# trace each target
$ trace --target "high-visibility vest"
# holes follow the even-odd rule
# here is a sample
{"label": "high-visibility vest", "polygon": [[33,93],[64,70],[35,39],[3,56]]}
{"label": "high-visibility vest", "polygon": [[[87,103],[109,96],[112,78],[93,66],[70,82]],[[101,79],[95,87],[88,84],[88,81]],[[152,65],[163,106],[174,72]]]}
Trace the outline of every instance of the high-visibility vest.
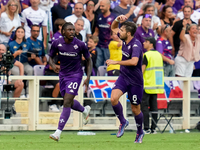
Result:
{"label": "high-visibility vest", "polygon": [[144,82],[144,88],[145,92],[149,94],[153,94],[164,93],[164,77],[163,64],[163,60],[161,55],[158,51],[154,50],[151,50],[145,53],[148,63],[145,70],[143,74]]}

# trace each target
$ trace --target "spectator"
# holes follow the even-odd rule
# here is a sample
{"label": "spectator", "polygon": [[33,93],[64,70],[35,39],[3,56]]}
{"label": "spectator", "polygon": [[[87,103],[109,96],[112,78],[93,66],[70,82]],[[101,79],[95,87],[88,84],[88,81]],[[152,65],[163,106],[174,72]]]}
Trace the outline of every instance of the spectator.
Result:
{"label": "spectator", "polygon": [[125,15],[128,19],[128,21],[134,21],[132,20],[136,17],[134,13],[133,13],[136,8],[137,7],[132,4],[131,6],[128,6],[128,2],[130,1],[126,0],[120,0],[120,4],[113,9],[112,12],[117,16],[121,15]]}
{"label": "spectator", "polygon": [[[65,19],[65,17],[70,16],[72,13],[72,7],[68,5],[69,1],[70,0],[60,0],[60,1],[58,5],[54,5],[51,9],[52,15],[52,23],[54,24],[56,19],[61,18],[61,19]],[[55,33],[57,31],[54,25],[53,32]]]}
{"label": "spectator", "polygon": [[[29,43],[26,42],[25,35],[25,29],[21,26],[17,28],[15,32],[15,35],[12,42],[9,43],[10,51],[13,55],[16,60],[20,62],[24,65],[24,74],[29,75],[33,75],[33,68],[29,65],[27,57],[27,52],[30,48],[30,47]],[[16,75],[20,75],[20,71],[19,67],[15,66],[11,69],[11,74]]]}
{"label": "spectator", "polygon": [[169,25],[163,25],[161,28],[161,36],[157,39],[156,46],[156,50],[161,53],[163,58],[164,64],[163,63],[164,71],[164,76],[167,77],[171,77],[175,76],[175,72],[174,63],[172,52],[172,47],[169,41],[169,40],[171,29]]}
{"label": "spectator", "polygon": [[81,41],[85,42],[87,40],[86,37],[89,38],[91,35],[91,29],[89,20],[82,16],[84,10],[83,8],[83,4],[79,2],[75,4],[74,10],[74,14],[67,17],[65,19],[66,22],[72,22],[70,23],[74,24],[78,18],[82,18],[84,21],[84,27],[82,31],[80,32],[83,38],[83,40]]}
{"label": "spectator", "polygon": [[98,17],[96,23],[95,33],[92,35],[98,36],[99,38],[99,42],[96,49],[97,51],[97,59],[96,64],[97,70],[99,66],[104,65],[104,62],[108,59],[110,58],[109,49],[108,51],[108,46],[111,40],[111,25],[114,20],[116,17],[116,15],[110,12],[110,1],[108,0],[102,0],[100,3],[101,14]]}
{"label": "spectator", "polygon": [[[31,47],[29,50],[28,55],[28,59],[29,63],[31,66],[40,65],[46,65],[47,63],[47,58],[46,58],[44,49],[42,41],[41,41],[37,39],[39,35],[40,31],[40,26],[38,25],[32,25],[31,28],[31,35],[27,40],[27,41]],[[42,57],[42,62],[41,60]]]}
{"label": "spectator", "polygon": [[191,77],[192,75],[194,64],[194,62],[198,62],[200,58],[200,35],[198,34],[197,25],[195,24],[191,24],[191,20],[189,20],[190,21],[190,25],[188,28],[188,30],[189,34],[185,34],[188,21],[188,20],[185,19],[184,18],[182,23],[183,27],[179,37],[181,41],[179,51],[177,56],[175,59],[175,67],[176,71],[175,72],[176,76],[183,77]]}
{"label": "spectator", "polygon": [[[156,16],[155,15],[155,9],[154,5],[150,4],[148,4],[144,6],[143,9],[144,14],[150,14],[152,17],[151,21],[151,25],[150,27],[154,32],[156,40],[157,38],[157,31],[159,34],[159,29],[161,25],[160,18]],[[136,24],[139,26],[141,26],[142,22],[143,16],[140,16],[137,21]]]}
{"label": "spectator", "polygon": [[176,16],[178,12],[176,8],[174,7],[173,6],[176,0],[166,0],[166,3],[163,5],[162,6],[160,10],[161,13],[164,6],[170,6],[172,9],[172,14],[174,18]]}
{"label": "spectator", "polygon": [[[122,57],[122,42],[116,33],[112,32],[111,31],[111,36],[112,40],[109,44],[110,59],[116,61],[121,61]],[[109,65],[107,68],[107,72],[108,76],[119,76],[120,70],[120,65]]]}
{"label": "spectator", "polygon": [[[45,50],[47,46],[47,17],[46,12],[39,8],[39,6],[40,0],[30,0],[31,6],[24,10],[23,9],[22,16],[22,26],[24,26],[25,30],[25,37],[28,38],[31,36],[31,26],[34,24],[39,25],[41,27],[40,32],[38,39],[41,40],[43,40],[43,45]],[[43,32],[43,36],[42,38],[42,34]]]}
{"label": "spectator", "polygon": [[63,19],[60,18],[56,19],[56,21],[54,23],[55,28],[56,27],[57,32],[53,35],[52,42],[53,42],[57,39],[61,37],[62,37],[61,32],[62,26],[67,22]]}
{"label": "spectator", "polygon": [[80,33],[82,29],[83,31],[84,24],[84,20],[82,18],[78,18],[74,24],[75,30],[75,37],[80,40],[82,41],[83,39],[82,35]]}
{"label": "spectator", "polygon": [[160,20],[162,25],[167,25],[172,26],[173,25],[173,21],[174,19],[172,14],[172,10],[171,6],[165,5],[162,10],[161,13],[161,15]]}
{"label": "spectator", "polygon": [[144,118],[144,130],[145,134],[151,134],[149,133],[156,134],[156,129],[155,131],[157,120],[157,113],[152,113],[152,118],[154,119],[155,123],[152,120],[151,126],[151,130],[149,127],[149,110],[152,112],[156,112],[158,111],[157,104],[157,94],[165,93],[164,92],[164,83],[163,64],[163,60],[161,54],[155,50],[156,41],[155,40],[153,37],[148,37],[143,44],[145,49],[147,49],[147,52],[144,53],[143,63],[142,65],[142,69],[144,81],[144,88],[142,100],[141,105],[141,111],[143,112]]}
{"label": "spectator", "polygon": [[[154,37],[155,35],[154,36],[154,31],[151,29],[150,29],[152,17],[150,14],[144,14],[142,17],[142,25],[138,27],[134,36],[142,43],[144,42],[146,37]],[[146,50],[143,46],[143,54],[144,52],[145,54]]]}
{"label": "spectator", "polygon": [[91,29],[92,35],[94,33],[96,24],[95,20],[97,17],[98,16],[94,13],[95,9],[94,10],[95,3],[91,0],[90,0],[87,2],[87,6],[85,12],[84,10],[83,16],[89,20],[90,22]]}
{"label": "spectator", "polygon": [[[49,84],[54,86],[53,92],[52,93],[52,97],[57,98],[59,95],[60,91],[60,87],[59,80],[48,80],[47,83],[49,83]],[[62,101],[58,100],[60,101],[56,100],[52,100],[49,104],[49,111],[52,112],[59,112],[59,110],[57,106],[58,105],[62,106],[60,105],[62,105]],[[44,75],[49,76],[57,76],[60,74],[56,72],[55,72],[49,64],[48,63],[45,67],[44,71]],[[55,65],[59,67],[60,67],[60,62],[58,58],[58,52],[57,54],[54,58]]]}
{"label": "spectator", "polygon": [[[176,22],[172,28],[171,32],[171,36],[170,39],[169,39],[173,49],[172,50],[172,54],[176,56],[178,52],[180,44],[180,41],[179,36],[181,32],[183,25],[182,26],[183,20],[183,19],[181,20]],[[188,20],[188,27],[190,23],[191,24],[196,22],[193,22],[190,18],[190,17],[192,13],[192,8],[190,6],[186,6],[183,8],[184,18],[184,19]],[[186,34],[188,33],[187,31]]]}
{"label": "spectator", "polygon": [[[97,56],[96,47],[99,41],[99,40],[98,36],[91,36],[88,40],[87,45],[88,43],[88,48],[90,53],[90,57],[91,57],[93,63],[93,67],[91,75],[94,76],[97,74],[96,62]],[[87,75],[87,70],[85,58],[83,57],[82,56],[83,60],[82,58],[83,62],[83,66],[85,66],[85,71]]]}
{"label": "spectator", "polygon": [[[192,13],[190,17],[192,21],[194,21],[197,25],[199,23],[200,17],[200,12],[199,12],[195,10],[193,10],[193,6],[194,6],[193,0],[184,0],[184,6],[190,6],[192,9]],[[181,13],[180,11],[177,15],[177,18],[183,19],[184,18],[184,14],[182,10]]]}
{"label": "spectator", "polygon": [[[6,6],[10,0],[2,0],[0,4],[1,4],[0,9],[0,11],[1,13],[6,11],[6,7],[8,6]],[[14,1],[17,5],[17,7],[20,14],[21,12],[21,8],[20,1],[16,0]]]}
{"label": "spectator", "polygon": [[1,14],[0,21],[0,43],[7,45],[8,45],[9,39],[10,37],[13,38],[13,35],[12,37],[10,36],[14,34],[13,33],[17,28],[17,27],[21,26],[21,24],[20,19],[18,14],[19,12],[19,6],[17,1],[15,0],[11,0],[7,3],[6,8],[6,12],[4,12]]}
{"label": "spectator", "polygon": [[[24,85],[24,82],[23,84],[22,80],[18,79],[20,80],[14,80],[10,82],[10,80],[8,84],[12,84],[10,83],[14,84],[14,88],[15,88],[13,95],[13,97],[20,97],[20,95],[23,89]],[[7,50],[6,49],[5,45],[1,44],[0,45],[0,68],[4,67],[2,65],[2,54],[6,53]],[[15,60],[14,62],[14,66],[19,67],[21,77],[22,76],[24,75],[24,68],[23,64],[18,61]],[[13,104],[12,110],[13,114],[16,114],[16,112]]]}

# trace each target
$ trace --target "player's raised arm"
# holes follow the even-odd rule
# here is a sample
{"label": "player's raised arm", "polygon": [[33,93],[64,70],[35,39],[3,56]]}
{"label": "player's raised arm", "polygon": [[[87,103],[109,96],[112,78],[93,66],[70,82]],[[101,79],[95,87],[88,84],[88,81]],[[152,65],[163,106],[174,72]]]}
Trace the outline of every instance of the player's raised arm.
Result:
{"label": "player's raised arm", "polygon": [[117,17],[116,18],[112,23],[111,26],[111,30],[115,33],[117,34],[119,30],[118,25],[119,27],[119,23],[121,23],[127,20],[128,19],[125,15],[121,15]]}

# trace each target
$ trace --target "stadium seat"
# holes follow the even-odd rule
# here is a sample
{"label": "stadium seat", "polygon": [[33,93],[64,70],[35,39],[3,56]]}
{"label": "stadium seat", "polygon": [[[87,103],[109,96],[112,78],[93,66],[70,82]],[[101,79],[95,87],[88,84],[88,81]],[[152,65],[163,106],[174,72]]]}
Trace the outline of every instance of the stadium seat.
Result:
{"label": "stadium seat", "polygon": [[43,76],[44,75],[44,71],[45,65],[35,65],[34,68],[34,75],[37,76]]}
{"label": "stadium seat", "polygon": [[107,66],[99,66],[97,72],[97,76],[105,76],[107,72]]}

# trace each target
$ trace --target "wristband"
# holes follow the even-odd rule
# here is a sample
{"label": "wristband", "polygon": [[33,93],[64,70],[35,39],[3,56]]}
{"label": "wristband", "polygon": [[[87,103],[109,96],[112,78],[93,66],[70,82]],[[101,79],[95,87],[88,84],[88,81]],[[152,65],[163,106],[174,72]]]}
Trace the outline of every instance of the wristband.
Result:
{"label": "wristband", "polygon": [[182,30],[186,30],[186,28],[182,28]]}
{"label": "wristband", "polygon": [[117,22],[121,22],[116,18],[115,21]]}

